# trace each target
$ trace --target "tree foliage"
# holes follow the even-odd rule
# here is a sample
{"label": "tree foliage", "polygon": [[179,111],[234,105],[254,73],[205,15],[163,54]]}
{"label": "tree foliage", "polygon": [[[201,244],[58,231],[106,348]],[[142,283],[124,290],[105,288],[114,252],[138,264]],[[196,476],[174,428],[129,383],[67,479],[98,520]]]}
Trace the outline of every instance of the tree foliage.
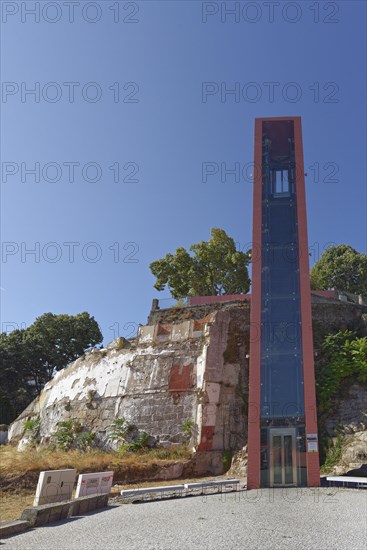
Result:
{"label": "tree foliage", "polygon": [[178,300],[189,296],[202,295],[216,295],[246,293],[249,289],[250,283],[247,267],[250,261],[250,255],[236,250],[236,246],[234,240],[226,234],[224,230],[214,227],[211,231],[211,240],[192,245],[189,249],[192,254],[182,247],[178,247],[174,255],[169,253],[163,258],[155,261],[150,264],[151,273],[156,277],[155,289],[161,291],[168,287],[173,297]]}
{"label": "tree foliage", "polygon": [[341,245],[329,247],[315,264],[310,272],[312,290],[325,290],[335,288],[356,294],[367,295],[367,255],[359,253],[349,245],[341,244]]}
{"label": "tree foliage", "polygon": [[39,394],[46,382],[50,380],[55,372],[63,368],[102,341],[102,335],[96,320],[86,312],[73,316],[47,313],[37,318],[33,324],[26,329],[15,330],[8,334],[0,333],[0,422],[9,423],[26,407],[33,398]]}

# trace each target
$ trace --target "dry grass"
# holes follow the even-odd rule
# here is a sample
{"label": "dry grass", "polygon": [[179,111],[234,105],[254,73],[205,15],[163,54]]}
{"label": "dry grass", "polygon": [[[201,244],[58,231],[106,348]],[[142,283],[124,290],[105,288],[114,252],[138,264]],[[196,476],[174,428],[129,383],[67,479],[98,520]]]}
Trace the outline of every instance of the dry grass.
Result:
{"label": "dry grass", "polygon": [[0,480],[10,480],[17,477],[22,476],[30,472],[38,472],[42,470],[47,470],[69,468],[76,468],[80,474],[85,471],[103,471],[103,468],[111,467],[113,465],[138,465],[156,462],[164,463],[181,459],[189,459],[191,454],[182,447],[171,449],[151,449],[144,452],[125,453],[123,456],[113,452],[106,452],[99,450],[93,450],[86,452],[78,450],[63,451],[59,451],[48,449],[29,449],[23,452],[19,452],[13,447],[9,445],[0,447]]}
{"label": "dry grass", "polygon": [[[132,453],[127,453],[122,456],[117,453],[98,450],[84,452],[77,450],[72,450],[67,452],[48,449],[29,449],[23,452],[18,452],[13,446],[0,446],[0,501],[1,505],[0,520],[14,519],[19,518],[23,510],[33,504],[34,495],[40,471],[57,469],[74,468],[80,473],[87,472],[113,470],[115,486],[111,492],[111,496],[117,496],[122,488],[127,486],[131,487],[157,485],[158,479],[151,481],[163,467],[173,462],[181,461],[187,462],[191,455],[184,447],[176,447],[172,449],[153,449]],[[164,480],[165,484],[177,483],[177,480]]]}
{"label": "dry grass", "polygon": [[33,505],[34,495],[34,491],[28,491],[23,491],[11,493],[0,493],[1,496],[0,521],[19,519],[24,509]]}
{"label": "dry grass", "polygon": [[0,449],[0,474],[1,478],[10,480],[15,477],[31,472],[37,472],[44,470],[58,469],[75,467],[79,470],[88,469],[111,462],[111,454],[99,452],[87,453],[83,453],[79,451],[72,451],[68,452],[44,450],[40,451],[34,449],[30,449],[23,452],[17,452],[15,447],[5,446]]}
{"label": "dry grass", "polygon": [[71,468],[75,468],[78,474],[88,472],[114,470],[114,481],[122,486],[132,483],[144,483],[157,476],[163,467],[177,461],[186,461],[191,457],[184,447],[178,447],[171,449],[153,449],[120,455],[115,452],[105,452],[97,449],[85,452],[79,450],[63,451],[57,451],[49,449],[29,449],[23,452],[18,452],[13,446],[0,446],[0,490],[1,508],[0,519],[6,519],[18,517],[22,510],[32,503],[40,471]]}

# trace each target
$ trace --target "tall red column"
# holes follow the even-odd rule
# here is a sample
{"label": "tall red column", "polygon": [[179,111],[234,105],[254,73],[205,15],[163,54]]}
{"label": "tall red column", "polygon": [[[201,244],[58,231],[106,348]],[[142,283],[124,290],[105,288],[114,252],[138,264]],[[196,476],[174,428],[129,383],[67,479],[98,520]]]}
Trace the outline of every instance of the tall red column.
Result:
{"label": "tall red column", "polygon": [[254,173],[253,204],[252,274],[252,282],[250,328],[250,351],[249,374],[249,401],[248,424],[248,455],[247,478],[247,489],[260,488],[260,395],[261,321],[261,296],[262,244],[262,132],[262,123],[258,118],[255,122]]}
{"label": "tall red column", "polygon": [[[302,331],[303,372],[304,378],[304,392],[306,427],[306,439],[308,434],[318,434],[314,366],[314,357],[312,323],[312,313],[309,268],[309,259],[307,229],[304,167],[301,117],[294,117],[295,142],[296,176],[297,209],[299,253],[300,287]],[[307,484],[312,487],[320,485],[319,452],[309,452],[306,446],[307,476]]]}
{"label": "tall red column", "polygon": [[254,188],[253,193],[253,246],[251,314],[250,349],[249,395],[248,436],[248,460],[247,485],[248,489],[260,488],[260,417],[261,357],[262,281],[262,203],[263,175],[262,171],[263,153],[262,149],[263,135],[263,123],[289,121],[293,123],[294,133],[294,154],[296,169],[295,174],[295,190],[297,207],[299,268],[299,285],[301,321],[302,359],[304,390],[304,405],[306,432],[306,452],[307,486],[316,486],[320,485],[319,462],[319,454],[315,444],[317,440],[317,426],[312,325],[311,296],[310,290],[306,210],[303,154],[301,122],[301,117],[256,118],[255,127]]}

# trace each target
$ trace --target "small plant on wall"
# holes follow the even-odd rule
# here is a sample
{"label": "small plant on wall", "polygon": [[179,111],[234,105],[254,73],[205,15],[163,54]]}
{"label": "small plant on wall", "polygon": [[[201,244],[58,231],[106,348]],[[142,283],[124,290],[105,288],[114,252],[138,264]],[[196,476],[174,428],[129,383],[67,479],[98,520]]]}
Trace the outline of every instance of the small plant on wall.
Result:
{"label": "small plant on wall", "polygon": [[132,441],[129,443],[121,445],[119,451],[122,455],[123,454],[127,451],[128,452],[135,452],[139,451],[148,447],[149,439],[149,435],[146,431],[142,431],[137,438]]}
{"label": "small plant on wall", "polygon": [[91,431],[86,431],[88,432],[82,432],[77,434],[74,441],[77,448],[84,451],[88,451],[93,446],[95,435],[95,433]]}
{"label": "small plant on wall", "polygon": [[129,434],[132,430],[132,427],[125,418],[116,418],[110,427],[110,437],[112,441],[116,441],[118,444],[122,444],[126,439]]}
{"label": "small plant on wall", "polygon": [[92,402],[95,397],[97,393],[98,392],[94,389],[92,389],[88,391],[87,396],[87,402],[90,403]]}
{"label": "small plant on wall", "polygon": [[30,437],[32,443],[39,443],[40,439],[39,440],[40,422],[40,417],[38,416],[35,418],[33,418],[26,420],[23,427],[25,431]]}
{"label": "small plant on wall", "polygon": [[58,423],[56,432],[52,435],[52,443],[56,449],[67,451],[73,448],[79,449],[84,451],[89,450],[93,443],[95,435],[93,431],[83,431],[83,428],[81,424],[78,420],[68,419],[69,420],[61,421]]}
{"label": "small plant on wall", "polygon": [[224,450],[222,456],[222,461],[225,473],[226,472],[227,472],[231,466],[233,453],[232,451],[227,449],[228,450]]}
{"label": "small plant on wall", "polygon": [[182,422],[181,427],[183,434],[188,438],[189,438],[193,435],[194,429],[194,423],[192,419],[187,419]]}

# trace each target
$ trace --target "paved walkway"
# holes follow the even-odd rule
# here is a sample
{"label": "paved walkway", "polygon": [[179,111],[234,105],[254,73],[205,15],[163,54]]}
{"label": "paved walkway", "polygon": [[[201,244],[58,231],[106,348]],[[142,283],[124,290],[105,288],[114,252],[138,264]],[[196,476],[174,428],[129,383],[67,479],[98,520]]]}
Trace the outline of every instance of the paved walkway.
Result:
{"label": "paved walkway", "polygon": [[274,549],[289,550],[307,549],[318,550],[366,550],[367,530],[367,490],[321,488],[315,491],[308,489],[266,490],[218,495],[212,495],[117,506],[104,511],[37,529],[1,541],[0,549],[71,550],[101,549],[112,550],[130,549],[149,550],[223,549],[260,550]]}

